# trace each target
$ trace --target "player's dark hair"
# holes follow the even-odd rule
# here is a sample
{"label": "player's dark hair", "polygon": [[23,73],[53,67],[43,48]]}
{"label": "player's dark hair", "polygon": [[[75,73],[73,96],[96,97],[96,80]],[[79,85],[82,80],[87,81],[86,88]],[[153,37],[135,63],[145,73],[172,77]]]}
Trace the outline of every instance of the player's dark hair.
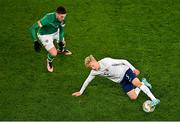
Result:
{"label": "player's dark hair", "polygon": [[66,14],[66,10],[63,6],[59,6],[56,10],[56,13],[61,14]]}

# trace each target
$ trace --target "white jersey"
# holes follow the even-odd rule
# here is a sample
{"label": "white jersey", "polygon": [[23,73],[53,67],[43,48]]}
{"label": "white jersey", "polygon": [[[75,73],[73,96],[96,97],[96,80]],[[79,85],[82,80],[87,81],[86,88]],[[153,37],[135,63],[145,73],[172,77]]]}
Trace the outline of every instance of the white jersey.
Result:
{"label": "white jersey", "polygon": [[120,59],[105,58],[97,62],[101,65],[100,66],[99,70],[95,71],[97,70],[91,70],[91,71],[89,75],[85,81],[84,82],[83,86],[81,88],[80,93],[82,94],[88,85],[95,77],[95,76],[99,76],[106,77],[111,80],[117,83],[120,83],[122,81],[125,74],[128,69],[130,68],[132,71],[136,69],[126,60]]}

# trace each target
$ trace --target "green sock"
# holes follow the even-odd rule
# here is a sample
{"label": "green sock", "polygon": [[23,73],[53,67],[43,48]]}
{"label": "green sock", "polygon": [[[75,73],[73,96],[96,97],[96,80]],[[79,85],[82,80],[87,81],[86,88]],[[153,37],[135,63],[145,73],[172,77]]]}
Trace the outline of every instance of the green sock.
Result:
{"label": "green sock", "polygon": [[49,53],[48,52],[47,58],[49,62],[52,62],[53,61],[55,57],[53,56]]}

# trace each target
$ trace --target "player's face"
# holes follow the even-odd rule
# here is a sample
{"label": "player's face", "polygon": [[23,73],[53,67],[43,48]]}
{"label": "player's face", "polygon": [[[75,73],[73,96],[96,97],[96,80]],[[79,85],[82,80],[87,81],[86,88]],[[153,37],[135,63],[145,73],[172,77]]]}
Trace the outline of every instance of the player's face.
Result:
{"label": "player's face", "polygon": [[56,13],[57,20],[58,19],[61,23],[63,21],[66,15],[67,14],[60,14]]}
{"label": "player's face", "polygon": [[92,70],[97,70],[95,71],[99,70],[100,66],[98,62],[96,61],[91,61],[89,64],[89,65]]}

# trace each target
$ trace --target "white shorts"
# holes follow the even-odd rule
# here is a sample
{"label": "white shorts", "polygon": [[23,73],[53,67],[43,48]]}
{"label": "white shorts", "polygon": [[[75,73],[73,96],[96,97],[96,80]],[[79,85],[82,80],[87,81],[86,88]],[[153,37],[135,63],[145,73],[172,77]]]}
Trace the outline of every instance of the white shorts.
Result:
{"label": "white shorts", "polygon": [[38,34],[38,37],[41,42],[47,51],[48,51],[52,48],[55,47],[53,41],[55,40],[59,41],[59,29],[58,31],[52,34],[46,35],[42,35]]}

